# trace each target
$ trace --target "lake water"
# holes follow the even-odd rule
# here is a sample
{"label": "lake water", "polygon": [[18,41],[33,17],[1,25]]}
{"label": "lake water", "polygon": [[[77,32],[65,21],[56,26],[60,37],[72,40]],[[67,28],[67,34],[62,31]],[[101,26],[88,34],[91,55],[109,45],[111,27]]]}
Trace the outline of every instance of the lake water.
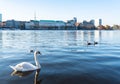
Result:
{"label": "lake water", "polygon": [[[0,84],[120,84],[120,31],[61,31],[51,31],[43,30],[19,31],[21,30],[13,31],[6,31],[8,30],[2,31],[1,29],[0,34]],[[28,72],[22,73],[14,73],[12,69],[8,66],[11,65],[15,65],[21,62],[27,61],[28,62],[35,64],[34,62],[34,58],[33,53],[28,52],[32,49],[41,51],[42,55],[38,57],[39,61],[41,65],[41,70],[39,71]],[[86,41],[93,42],[97,40],[98,44],[94,46],[95,45],[86,46]]]}

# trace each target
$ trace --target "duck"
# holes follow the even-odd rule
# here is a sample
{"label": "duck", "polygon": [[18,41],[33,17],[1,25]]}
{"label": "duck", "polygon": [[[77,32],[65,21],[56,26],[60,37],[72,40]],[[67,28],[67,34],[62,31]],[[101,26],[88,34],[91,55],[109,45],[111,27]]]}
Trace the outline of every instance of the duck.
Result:
{"label": "duck", "polygon": [[93,42],[95,43],[91,43],[87,41],[87,46],[90,45],[95,45],[99,43],[95,41]]}
{"label": "duck", "polygon": [[91,45],[93,44],[87,41],[87,45]]}
{"label": "duck", "polygon": [[28,62],[22,62],[14,66],[11,66],[10,64],[10,68],[11,68],[15,71],[22,71],[20,72],[31,71],[36,70],[41,68],[41,66],[39,62],[38,63],[38,59],[37,56],[42,54],[41,53],[40,51],[36,51],[34,52],[34,56],[35,64],[37,65],[34,65]]}
{"label": "duck", "polygon": [[94,41],[94,45],[98,44],[99,43]]}

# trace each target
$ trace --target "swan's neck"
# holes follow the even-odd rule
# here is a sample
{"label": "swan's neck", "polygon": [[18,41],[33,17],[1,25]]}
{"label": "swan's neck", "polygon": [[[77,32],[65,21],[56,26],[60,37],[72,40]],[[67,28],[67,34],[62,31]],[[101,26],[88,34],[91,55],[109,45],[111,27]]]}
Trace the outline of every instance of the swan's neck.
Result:
{"label": "swan's neck", "polygon": [[40,68],[40,65],[37,58],[37,54],[35,52],[34,56],[35,62],[37,67]]}

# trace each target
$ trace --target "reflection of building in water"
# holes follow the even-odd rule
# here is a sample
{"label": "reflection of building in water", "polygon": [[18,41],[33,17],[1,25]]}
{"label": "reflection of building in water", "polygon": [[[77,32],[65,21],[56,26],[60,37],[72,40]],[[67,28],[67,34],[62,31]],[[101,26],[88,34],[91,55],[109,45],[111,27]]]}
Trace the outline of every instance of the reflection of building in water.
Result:
{"label": "reflection of building in water", "polygon": [[81,32],[83,31],[76,31],[76,39],[77,41],[81,41],[82,40],[82,36],[80,35],[82,35]]}
{"label": "reflection of building in water", "polygon": [[[42,37],[41,39],[42,35],[41,37],[39,33],[40,32],[35,31],[31,32],[31,39],[32,43],[31,41],[32,46],[31,46],[33,50],[37,50],[38,47],[39,49],[39,44],[43,42],[41,42]],[[38,40],[38,38],[39,38],[39,39]]]}
{"label": "reflection of building in water", "polygon": [[94,31],[84,31],[83,34],[84,39],[82,40],[87,41],[93,41],[94,39]]}
{"label": "reflection of building in water", "polygon": [[[102,41],[109,42],[116,42],[114,41],[118,42],[119,38],[118,36],[120,35],[116,33],[119,33],[114,31],[108,31],[110,32],[106,31],[102,31],[101,38]],[[118,38],[117,39],[117,37],[118,37]]]}
{"label": "reflection of building in water", "polygon": [[103,42],[110,44],[108,43],[113,44],[115,44],[113,45],[119,44],[120,39],[119,41],[119,35],[120,35],[119,31],[99,31],[99,39],[102,43]]}
{"label": "reflection of building in water", "polygon": [[2,42],[2,47],[9,48],[13,48],[20,49],[29,47],[29,43],[31,39],[30,39],[27,37],[25,36],[30,36],[29,33],[22,32],[18,31],[20,32],[12,31],[3,31],[2,36],[2,40],[3,44]]}
{"label": "reflection of building in water", "polygon": [[82,38],[81,36],[82,41],[90,41],[88,42],[98,41],[98,43],[101,39],[101,31],[81,31],[81,34]]}
{"label": "reflection of building in water", "polygon": [[77,32],[75,31],[65,31],[64,34],[64,39],[65,45],[76,45],[77,36]]}
{"label": "reflection of building in water", "polygon": [[95,36],[94,31],[71,31],[73,32],[69,31],[68,32],[66,31],[64,35],[65,36],[64,39],[66,43],[66,44],[71,45],[69,44],[74,45],[82,45],[86,42],[89,41],[93,42],[94,40],[94,34]]}
{"label": "reflection of building in water", "polygon": [[101,31],[95,31],[95,33],[94,37],[95,35],[94,40],[100,42],[101,40]]}
{"label": "reflection of building in water", "polygon": [[9,47],[7,46],[11,47],[15,44],[13,40],[14,38],[14,36],[8,32],[6,31],[5,30],[2,34],[2,38],[3,44],[2,42],[2,47]]}
{"label": "reflection of building in water", "polygon": [[66,31],[64,35],[65,37],[64,36],[64,41],[67,45],[71,45],[69,44],[74,45],[79,45],[84,43],[88,41],[91,42],[98,41],[102,38],[100,38],[101,36],[101,32],[99,31],[75,31],[69,32],[71,31]]}
{"label": "reflection of building in water", "polygon": [[81,31],[81,40],[84,41],[90,41],[90,34],[89,36],[90,32],[88,31]]}
{"label": "reflection of building in water", "polygon": [[99,19],[99,26],[103,25],[102,24],[102,19]]}
{"label": "reflection of building in water", "polygon": [[40,45],[42,45],[44,44],[40,41],[44,41],[42,40],[46,37],[43,36],[46,34],[42,33],[42,35],[40,32],[36,31],[2,31],[2,37],[1,35],[2,41],[2,47],[7,48],[15,48],[16,50],[19,49],[29,49],[33,48],[31,49],[38,48],[39,48]]}
{"label": "reflection of building in water", "polygon": [[[4,31],[2,34],[2,40],[3,42],[2,47],[7,47],[11,48],[16,47],[14,46],[18,43],[16,42],[15,41],[15,33],[13,31],[9,32],[10,31]],[[19,38],[19,40],[20,40],[20,39]]]}
{"label": "reflection of building in water", "polygon": [[81,35],[81,41],[84,41],[84,31],[80,31]]}
{"label": "reflection of building in water", "polygon": [[2,46],[2,31],[0,31],[0,49]]}
{"label": "reflection of building in water", "polygon": [[90,42],[94,41],[94,31],[89,31],[88,34],[88,41],[92,41]]}

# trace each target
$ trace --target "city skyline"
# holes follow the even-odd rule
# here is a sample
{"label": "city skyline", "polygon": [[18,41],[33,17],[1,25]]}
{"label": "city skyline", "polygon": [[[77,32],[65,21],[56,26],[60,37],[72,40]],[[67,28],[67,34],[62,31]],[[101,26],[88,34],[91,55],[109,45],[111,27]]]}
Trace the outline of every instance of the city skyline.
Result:
{"label": "city skyline", "polygon": [[73,18],[73,17],[77,17],[78,21],[79,22],[83,22],[81,21],[86,20],[88,21],[92,19],[95,19],[97,24],[100,18],[101,19],[103,20],[103,25],[109,24],[108,25],[120,24],[120,19],[119,14],[120,14],[119,10],[120,6],[119,5],[120,1],[118,0],[73,0],[58,0],[60,1],[54,0],[20,0],[1,0],[0,3],[0,12],[2,15],[2,19],[3,21],[12,19],[19,20],[24,20],[28,21],[32,19],[34,19],[34,15],[36,12],[36,19],[39,20],[43,20],[41,19],[48,20],[61,20],[66,21]]}

